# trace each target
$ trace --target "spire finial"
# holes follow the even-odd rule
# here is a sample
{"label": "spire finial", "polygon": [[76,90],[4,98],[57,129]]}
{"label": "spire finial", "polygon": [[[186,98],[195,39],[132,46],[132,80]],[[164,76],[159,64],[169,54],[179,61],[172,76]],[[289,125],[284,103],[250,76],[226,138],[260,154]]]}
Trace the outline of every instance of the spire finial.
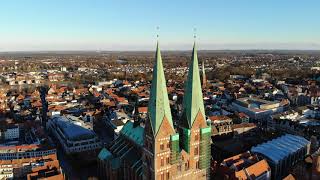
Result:
{"label": "spire finial", "polygon": [[196,39],[196,30],[197,30],[194,26],[193,31],[193,36],[195,42]]}
{"label": "spire finial", "polygon": [[159,40],[159,33],[160,27],[158,25],[156,28],[157,33],[156,34],[157,40]]}

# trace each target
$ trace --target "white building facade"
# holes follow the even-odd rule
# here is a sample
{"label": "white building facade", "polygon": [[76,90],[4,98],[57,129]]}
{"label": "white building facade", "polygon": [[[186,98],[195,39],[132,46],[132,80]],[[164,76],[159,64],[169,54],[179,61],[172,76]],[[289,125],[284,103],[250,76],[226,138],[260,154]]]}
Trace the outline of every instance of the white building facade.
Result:
{"label": "white building facade", "polygon": [[63,116],[55,116],[47,122],[47,128],[54,136],[59,142],[63,148],[64,152],[68,154],[77,153],[99,149],[102,147],[102,144],[98,137],[94,132],[94,131],[81,126],[73,122],[67,118]]}

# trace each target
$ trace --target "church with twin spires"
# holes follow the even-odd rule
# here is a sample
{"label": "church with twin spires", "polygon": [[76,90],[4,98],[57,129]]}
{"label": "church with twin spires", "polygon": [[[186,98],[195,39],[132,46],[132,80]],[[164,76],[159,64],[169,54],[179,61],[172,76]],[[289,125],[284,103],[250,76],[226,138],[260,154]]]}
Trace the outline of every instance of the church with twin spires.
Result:
{"label": "church with twin spires", "polygon": [[128,121],[120,132],[119,137],[113,142],[109,148],[103,148],[98,157],[99,177],[105,179],[134,179],[154,180],[189,179],[201,180],[202,179],[209,179],[210,171],[209,173],[211,154],[211,126],[207,124],[206,119],[202,93],[197,53],[196,44],[194,43],[191,60],[189,66],[189,70],[184,90],[183,109],[176,126],[174,126],[170,108],[162,60],[159,43],[157,43],[150,96],[149,100],[147,117],[144,128],[140,126],[134,126],[132,122]]}

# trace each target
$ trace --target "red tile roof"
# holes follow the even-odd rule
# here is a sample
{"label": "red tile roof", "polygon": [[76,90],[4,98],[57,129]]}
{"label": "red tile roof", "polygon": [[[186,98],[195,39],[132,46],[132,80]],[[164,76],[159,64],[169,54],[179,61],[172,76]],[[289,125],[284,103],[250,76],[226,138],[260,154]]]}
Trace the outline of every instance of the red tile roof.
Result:
{"label": "red tile roof", "polygon": [[139,107],[138,110],[139,113],[147,113],[148,109],[148,107]]}
{"label": "red tile roof", "polygon": [[222,115],[220,116],[211,116],[208,118],[212,121],[219,121],[217,120],[221,121],[225,120],[229,120],[232,119],[227,116]]}
{"label": "red tile roof", "polygon": [[249,116],[242,112],[241,112],[237,114],[239,115],[238,116],[241,118],[248,118]]}
{"label": "red tile roof", "polygon": [[247,172],[250,177],[257,177],[268,171],[271,171],[269,166],[266,160],[264,160],[264,159],[252,165],[247,168],[246,169]]}

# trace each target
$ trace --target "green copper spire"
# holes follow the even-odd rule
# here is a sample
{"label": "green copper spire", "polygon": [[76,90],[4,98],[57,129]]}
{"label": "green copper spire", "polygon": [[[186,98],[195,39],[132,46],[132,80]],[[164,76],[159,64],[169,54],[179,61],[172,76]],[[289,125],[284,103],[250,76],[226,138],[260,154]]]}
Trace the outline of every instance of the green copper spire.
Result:
{"label": "green copper spire", "polygon": [[191,62],[189,66],[189,70],[185,88],[184,95],[183,104],[183,108],[182,125],[186,128],[191,128],[196,117],[199,111],[201,112],[204,117],[205,115],[202,92],[199,71],[197,54],[196,43],[194,43],[192,55]]}
{"label": "green copper spire", "polygon": [[206,87],[206,83],[207,83],[205,71],[204,60],[202,62],[202,88],[205,89]]}
{"label": "green copper spire", "polygon": [[151,124],[154,136],[158,133],[159,128],[163,121],[163,120],[165,116],[173,128],[172,118],[170,108],[166,84],[163,67],[161,55],[158,41],[157,43],[157,47],[155,59],[155,64],[153,68],[153,77],[152,81],[150,97],[148,107],[148,112],[150,123]]}

